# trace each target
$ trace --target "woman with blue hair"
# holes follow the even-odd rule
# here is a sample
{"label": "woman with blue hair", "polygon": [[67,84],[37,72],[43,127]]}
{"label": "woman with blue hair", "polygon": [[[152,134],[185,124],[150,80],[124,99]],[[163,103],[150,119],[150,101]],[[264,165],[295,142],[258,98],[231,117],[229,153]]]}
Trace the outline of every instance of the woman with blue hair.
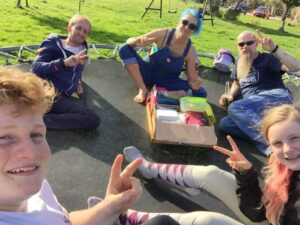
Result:
{"label": "woman with blue hair", "polygon": [[[143,103],[147,96],[148,91],[147,87],[151,87],[154,85],[165,88],[170,91],[177,90],[182,90],[187,91],[191,88],[193,96],[206,97],[207,94],[205,89],[201,85],[201,81],[198,75],[196,66],[197,56],[195,47],[192,44],[190,38],[193,35],[197,35],[201,31],[202,21],[202,14],[196,9],[188,8],[182,12],[178,25],[175,29],[164,28],[156,29],[138,37],[129,38],[125,44],[121,46],[119,53],[125,68],[130,75],[134,80],[139,90],[137,95],[135,96],[134,101],[138,103]],[[149,57],[149,61],[145,61],[138,55],[134,49],[136,47],[144,47],[147,46],[155,46]],[[184,64],[186,64],[187,76],[187,81],[182,79],[179,77]]]}

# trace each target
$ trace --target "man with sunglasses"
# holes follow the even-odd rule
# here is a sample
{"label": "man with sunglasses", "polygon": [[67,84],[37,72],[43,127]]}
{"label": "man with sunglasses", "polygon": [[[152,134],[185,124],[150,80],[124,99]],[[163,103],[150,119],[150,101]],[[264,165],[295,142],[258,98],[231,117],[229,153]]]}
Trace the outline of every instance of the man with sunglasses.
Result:
{"label": "man with sunglasses", "polygon": [[88,46],[86,40],[89,34],[91,27],[90,21],[85,17],[76,13],[69,21],[67,28],[68,34],[67,36],[62,36],[55,34],[50,34],[41,44],[37,52],[37,55],[32,65],[32,71],[42,78],[51,81],[59,94],[50,112],[45,115],[44,120],[47,128],[59,130],[88,129],[96,129],[100,123],[100,117],[93,111],[71,99],[70,96],[75,93],[80,98],[83,94],[83,88],[81,82],[82,73],[84,66],[84,64],[88,57],[87,54]]}
{"label": "man with sunglasses", "polygon": [[[267,156],[271,153],[271,151],[266,142],[260,134],[260,123],[266,109],[283,104],[293,104],[293,96],[284,84],[281,75],[289,69],[279,61],[273,54],[267,53],[261,53],[257,51],[257,46],[261,43],[264,49],[264,43],[259,40],[253,32],[245,31],[238,35],[237,40],[237,46],[239,54],[236,65],[231,75],[233,80],[231,88],[228,94],[223,94],[219,101],[222,106],[231,103],[228,108],[228,115],[220,120],[220,127],[224,132],[243,138],[251,140],[256,146],[260,152]],[[233,102],[240,94],[241,98]]]}
{"label": "man with sunglasses", "polygon": [[[187,91],[191,89],[194,96],[206,97],[206,90],[201,86],[201,82],[196,69],[196,62],[197,60],[195,47],[192,44],[190,38],[192,35],[196,35],[200,32],[202,23],[202,15],[198,9],[192,9],[190,8],[183,11],[178,25],[177,25],[176,29],[162,28],[153,30],[146,34],[136,37],[129,38],[125,44],[121,46],[119,53],[123,64],[128,73],[134,80],[138,88],[138,93],[134,98],[135,103],[143,103],[147,96],[148,91],[147,87],[158,86],[163,87],[170,91],[177,90],[182,90]],[[141,47],[150,46],[155,44],[155,49],[147,61],[141,58],[134,49],[136,47]],[[186,64],[187,77],[187,81],[180,78],[180,75],[184,64]]]}

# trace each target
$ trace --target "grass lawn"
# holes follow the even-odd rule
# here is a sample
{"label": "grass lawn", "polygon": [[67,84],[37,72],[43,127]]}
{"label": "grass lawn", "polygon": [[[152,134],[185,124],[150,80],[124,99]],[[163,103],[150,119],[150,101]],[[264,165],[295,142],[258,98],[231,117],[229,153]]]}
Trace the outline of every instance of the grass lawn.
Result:
{"label": "grass lawn", "polygon": [[[192,1],[171,0],[171,10],[177,9],[177,13],[168,13],[169,7],[169,1],[163,1],[163,15],[160,19],[158,11],[149,11],[142,20],[141,17],[145,8],[150,2],[150,0],[145,1],[137,0],[84,0],[81,5],[81,13],[88,16],[92,22],[92,31],[88,39],[89,43],[119,44],[125,41],[128,37],[135,36],[145,33],[153,29],[161,27],[176,27],[181,10],[188,7],[195,7],[199,8],[201,5]],[[67,22],[71,15],[78,12],[78,0],[67,0],[57,1],[49,0],[45,1],[41,0],[29,0],[30,8],[25,7],[21,9],[15,7],[17,1],[7,0],[1,0],[1,6],[2,10],[0,16],[1,23],[0,38],[0,47],[28,45],[34,45],[38,44],[50,33],[54,33],[65,34]],[[235,42],[236,35],[244,30],[254,30],[258,28],[267,35],[273,38],[282,47],[296,57],[300,59],[300,25],[286,26],[286,32],[280,35],[277,31],[282,22],[258,18],[247,15],[240,15],[237,21],[227,21],[221,18],[215,18],[213,27],[209,21],[204,21],[203,30],[199,37],[193,37],[193,42],[199,52],[206,53],[217,53],[218,49],[223,48],[229,48],[236,56],[237,52]],[[212,62],[211,60],[200,61],[209,67]],[[153,7],[158,7],[159,0],[155,0]],[[0,57],[0,63],[5,62]]]}

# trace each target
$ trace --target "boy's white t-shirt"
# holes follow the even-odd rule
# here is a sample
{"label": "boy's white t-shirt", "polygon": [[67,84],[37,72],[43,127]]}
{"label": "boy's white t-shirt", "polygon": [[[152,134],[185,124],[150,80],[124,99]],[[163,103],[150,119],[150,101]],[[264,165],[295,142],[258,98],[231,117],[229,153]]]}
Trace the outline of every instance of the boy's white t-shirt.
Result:
{"label": "boy's white t-shirt", "polygon": [[63,43],[63,48],[71,52],[76,55],[77,54],[83,50],[84,48],[84,46],[82,45],[78,47],[74,47],[67,45]]}
{"label": "boy's white t-shirt", "polygon": [[55,196],[48,182],[44,180],[40,191],[36,194],[31,197],[28,201],[28,208],[27,212],[12,212],[0,211],[0,225],[70,225],[71,223],[69,219],[67,211],[60,205]]}

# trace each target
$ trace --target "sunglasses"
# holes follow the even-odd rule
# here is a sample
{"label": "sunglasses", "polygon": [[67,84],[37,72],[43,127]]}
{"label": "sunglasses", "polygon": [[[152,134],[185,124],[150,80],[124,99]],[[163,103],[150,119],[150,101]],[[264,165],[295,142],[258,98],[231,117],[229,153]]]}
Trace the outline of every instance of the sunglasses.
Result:
{"label": "sunglasses", "polygon": [[250,46],[254,44],[256,42],[253,40],[245,42],[240,42],[237,44],[241,47],[244,47],[244,45]]}
{"label": "sunglasses", "polygon": [[187,20],[182,20],[181,22],[183,26],[189,26],[187,27],[191,30],[195,30],[197,27],[197,25],[193,23],[189,23],[189,21]]}

